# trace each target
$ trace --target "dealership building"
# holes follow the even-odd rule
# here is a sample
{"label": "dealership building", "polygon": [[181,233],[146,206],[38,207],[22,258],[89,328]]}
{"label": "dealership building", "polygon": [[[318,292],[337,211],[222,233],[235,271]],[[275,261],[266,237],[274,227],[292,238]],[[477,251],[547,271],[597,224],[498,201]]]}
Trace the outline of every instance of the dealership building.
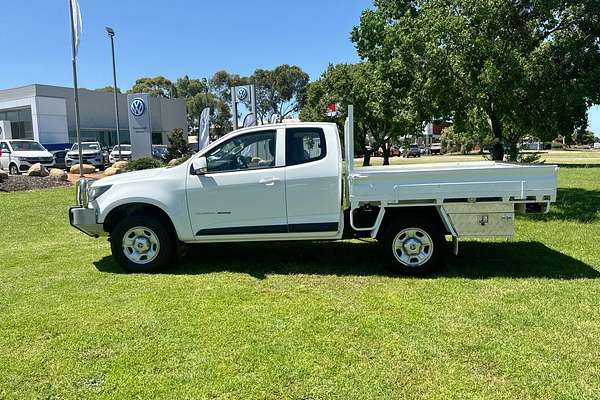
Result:
{"label": "dealership building", "polygon": [[[38,141],[50,150],[63,150],[76,141],[76,129],[74,95],[72,88],[34,84],[29,86],[0,90],[0,129],[5,137],[16,139],[30,139]],[[81,136],[83,141],[100,141],[103,145],[110,146],[117,144],[117,133],[113,93],[101,92],[84,89],[79,89],[79,95]],[[169,99],[143,95],[139,95],[144,98],[144,106],[148,121],[147,134],[151,136],[152,144],[168,144],[167,136],[175,127],[187,132],[187,118],[185,101],[181,99]],[[131,100],[133,95],[122,94],[118,94],[121,143],[131,143],[130,139],[136,132],[135,126],[129,126],[132,119]]]}

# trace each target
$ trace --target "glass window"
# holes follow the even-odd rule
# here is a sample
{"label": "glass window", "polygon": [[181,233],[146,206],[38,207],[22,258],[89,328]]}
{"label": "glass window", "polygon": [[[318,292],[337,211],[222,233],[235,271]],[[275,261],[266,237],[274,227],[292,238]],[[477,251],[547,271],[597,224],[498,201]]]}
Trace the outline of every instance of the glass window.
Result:
{"label": "glass window", "polygon": [[206,154],[208,169],[209,172],[217,172],[269,168],[275,166],[276,130],[259,132],[238,136],[227,141]]}
{"label": "glass window", "polygon": [[9,152],[11,150],[8,147],[7,143],[5,142],[1,142],[0,145],[0,149],[3,151]]}
{"label": "glass window", "polygon": [[292,128],[287,130],[286,135],[286,165],[291,166],[316,161],[324,158],[326,154],[326,144],[323,130],[319,128]]}
{"label": "glass window", "polygon": [[10,141],[10,144],[14,151],[45,151],[45,148],[38,143],[39,142],[31,141]]}
{"label": "glass window", "polygon": [[[100,150],[99,145],[95,143],[82,143],[82,149],[83,151],[88,150],[93,150],[95,151]],[[78,151],[78,144],[76,143],[74,143],[71,149],[71,151]]]}
{"label": "glass window", "polygon": [[152,144],[157,145],[163,144],[163,137],[162,132],[152,132]]}

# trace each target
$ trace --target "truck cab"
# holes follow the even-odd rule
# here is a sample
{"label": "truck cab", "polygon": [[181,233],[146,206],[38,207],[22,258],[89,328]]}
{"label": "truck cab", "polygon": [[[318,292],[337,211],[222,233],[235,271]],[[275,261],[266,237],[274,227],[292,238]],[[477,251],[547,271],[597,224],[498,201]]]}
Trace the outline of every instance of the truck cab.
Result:
{"label": "truck cab", "polygon": [[[92,236],[109,236],[114,257],[127,270],[135,272],[155,271],[175,261],[177,243],[201,243],[300,240],[334,240],[357,237],[367,237],[383,242],[383,254],[399,273],[427,274],[443,263],[446,256],[446,235],[453,237],[455,252],[460,236],[510,236],[514,231],[514,210],[544,212],[556,196],[556,167],[525,167],[489,162],[435,166],[429,165],[359,168],[345,162],[337,126],[329,123],[296,123],[260,126],[238,130],[221,138],[179,166],[128,173],[93,181],[81,180],[78,185],[78,205],[70,210],[71,225]],[[353,160],[353,133],[350,122],[346,129],[346,159]]]}

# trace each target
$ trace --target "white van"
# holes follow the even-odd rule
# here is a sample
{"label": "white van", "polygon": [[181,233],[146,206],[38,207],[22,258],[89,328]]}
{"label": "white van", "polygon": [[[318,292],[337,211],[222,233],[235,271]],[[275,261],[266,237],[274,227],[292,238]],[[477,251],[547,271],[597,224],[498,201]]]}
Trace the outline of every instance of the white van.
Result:
{"label": "white van", "polygon": [[0,141],[0,168],[9,170],[9,174],[16,175],[22,172],[26,172],[33,164],[40,163],[46,167],[54,167],[54,156],[39,143],[32,140],[16,140],[10,139]]}
{"label": "white van", "polygon": [[594,143],[593,146],[594,149],[600,149],[600,142],[596,142],[598,143]]}

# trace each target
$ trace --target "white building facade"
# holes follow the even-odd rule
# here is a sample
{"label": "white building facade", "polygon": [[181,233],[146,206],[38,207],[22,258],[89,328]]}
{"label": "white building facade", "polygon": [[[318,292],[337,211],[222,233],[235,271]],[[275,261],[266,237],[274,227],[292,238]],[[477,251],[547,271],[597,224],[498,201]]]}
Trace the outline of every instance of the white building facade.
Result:
{"label": "white building facade", "polygon": [[[76,139],[74,95],[72,88],[34,84],[12,89],[0,90],[0,126],[4,126],[3,135],[16,139],[29,139],[36,140],[50,150],[61,150],[69,147]],[[82,140],[97,140],[107,147],[117,144],[116,124],[114,104],[114,95],[110,93],[79,89],[79,96]],[[185,101],[181,99],[169,99],[154,97],[149,97],[147,106],[151,111],[152,144],[166,144],[168,135],[173,129],[178,128],[187,133],[188,127]],[[121,143],[130,143],[129,114],[127,94],[118,94]]]}

